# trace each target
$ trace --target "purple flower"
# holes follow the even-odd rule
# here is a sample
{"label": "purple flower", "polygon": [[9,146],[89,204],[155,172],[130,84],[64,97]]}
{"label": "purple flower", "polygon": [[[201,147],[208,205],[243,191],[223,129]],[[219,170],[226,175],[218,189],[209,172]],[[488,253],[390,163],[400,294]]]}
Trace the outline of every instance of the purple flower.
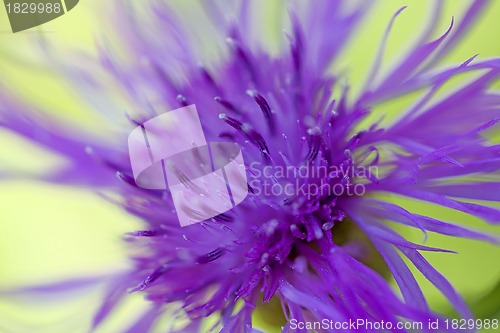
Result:
{"label": "purple flower", "polygon": [[[347,77],[336,69],[335,61],[347,43],[351,41],[369,5],[347,6],[346,1],[317,1],[310,8],[300,1],[290,9],[280,50],[272,53],[261,43],[262,33],[257,28],[262,9],[249,2],[223,7],[211,2],[182,15],[156,2],[125,6],[116,27],[133,61],[125,65],[108,45],[101,53],[101,63],[122,87],[128,102],[127,118],[109,112],[115,139],[107,141],[69,135],[56,120],[37,122],[33,113],[4,95],[2,111],[2,125],[69,158],[74,163],[43,178],[48,181],[115,191],[113,201],[144,221],[145,229],[125,235],[134,253],[131,270],[114,276],[91,325],[96,329],[130,291],[141,293],[153,304],[150,310],[128,332],[148,332],[168,309],[186,313],[190,322],[177,332],[204,332],[207,317],[216,318],[215,329],[224,332],[252,332],[252,313],[264,302],[278,299],[282,306],[284,332],[313,332],[295,323],[331,321],[337,323],[361,320],[389,323],[388,332],[411,332],[396,325],[401,322],[426,323],[417,331],[427,332],[426,322],[444,318],[431,310],[408,265],[409,261],[448,298],[462,318],[473,318],[466,304],[442,274],[432,267],[422,254],[426,251],[453,252],[410,242],[393,227],[394,223],[428,232],[498,243],[496,237],[410,211],[389,200],[389,194],[426,202],[474,216],[494,225],[500,223],[500,211],[483,203],[500,201],[499,173],[500,149],[483,134],[495,127],[500,116],[500,96],[490,90],[490,83],[500,77],[500,59],[477,60],[475,56],[458,65],[442,69],[435,66],[452,48],[485,6],[485,1],[473,1],[463,19],[437,39],[431,40],[436,27],[432,24],[399,63],[382,76],[379,71],[392,21],[381,43],[366,84],[359,96],[350,95]],[[195,103],[208,141],[235,141],[243,150],[248,176],[249,195],[239,206],[214,218],[188,227],[180,228],[169,191],[144,190],[135,184],[127,151],[127,136],[135,127],[164,112]],[[92,73],[68,65],[64,72],[78,78],[78,88],[100,113],[109,111],[98,97],[105,89]],[[385,119],[381,103],[420,91],[413,105],[401,110],[397,118]],[[438,90],[459,74],[471,72],[480,74],[444,97]],[[367,326],[322,327],[322,332],[373,332]],[[387,279],[392,274],[403,296],[396,296]]]}

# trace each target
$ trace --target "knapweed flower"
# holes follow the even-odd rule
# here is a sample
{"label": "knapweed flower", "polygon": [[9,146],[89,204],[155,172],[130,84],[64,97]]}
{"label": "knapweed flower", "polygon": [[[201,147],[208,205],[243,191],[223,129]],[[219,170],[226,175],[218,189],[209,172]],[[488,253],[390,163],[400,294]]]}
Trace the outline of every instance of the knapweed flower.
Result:
{"label": "knapweed flower", "polygon": [[[115,25],[130,59],[125,61],[104,43],[99,60],[125,92],[128,105],[127,113],[110,114],[109,104],[98,105],[107,90],[97,77],[76,63],[61,65],[91,101],[96,112],[104,112],[115,121],[110,131],[115,137],[109,141],[75,137],[55,119],[36,121],[35,114],[4,94],[1,125],[72,160],[66,169],[44,176],[44,180],[105,190],[103,196],[144,221],[144,229],[125,235],[131,249],[132,268],[113,277],[91,325],[95,330],[129,293],[142,293],[153,306],[128,332],[150,332],[163,316],[184,313],[183,321],[170,332],[254,332],[251,315],[264,303],[275,301],[281,304],[282,332],[395,332],[432,331],[428,326],[400,326],[405,323],[425,323],[444,317],[431,310],[409,266],[413,265],[448,298],[461,318],[473,318],[463,299],[423,255],[427,251],[451,252],[408,241],[396,228],[396,224],[428,232],[498,243],[495,237],[403,208],[389,198],[404,197],[461,212],[493,224],[500,223],[500,211],[483,201],[499,202],[500,147],[485,135],[495,127],[500,116],[500,96],[489,87],[500,75],[500,59],[479,60],[474,56],[457,65],[441,68],[435,65],[448,53],[487,4],[483,1],[474,1],[460,22],[454,23],[437,40],[430,37],[436,33],[433,21],[400,62],[381,74],[385,44],[394,20],[403,9],[397,10],[378,49],[373,51],[374,64],[360,95],[350,94],[348,77],[335,63],[348,42],[356,42],[356,30],[371,5],[337,0],[291,3],[285,14],[283,39],[276,51],[264,42],[261,14],[267,9],[252,2],[230,3],[204,2],[181,13],[158,1],[121,4],[114,9],[120,16]],[[166,111],[195,104],[208,142],[227,141],[241,146],[248,178],[248,196],[240,205],[218,216],[186,227],[180,227],[169,190],[146,190],[135,185],[128,154],[127,135],[136,127]],[[397,116],[384,119],[384,103],[403,96],[412,96],[414,103],[401,109]],[[477,74],[449,94],[437,93],[451,80],[464,73]],[[296,323],[326,322],[336,323],[369,322],[386,326],[300,326]],[[389,286],[392,275],[401,291],[400,296]],[[439,332],[452,331],[452,327],[440,326]]]}

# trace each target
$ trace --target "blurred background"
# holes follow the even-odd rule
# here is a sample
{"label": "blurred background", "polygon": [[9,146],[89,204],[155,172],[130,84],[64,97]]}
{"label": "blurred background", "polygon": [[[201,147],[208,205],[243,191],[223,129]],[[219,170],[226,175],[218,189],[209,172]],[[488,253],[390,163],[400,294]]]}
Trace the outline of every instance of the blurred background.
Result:
{"label": "blurred background", "polygon": [[[0,333],[48,332],[55,333],[79,333],[88,331],[90,319],[99,301],[99,290],[90,289],[82,296],[66,299],[59,297],[48,297],[36,302],[4,296],[1,292],[25,285],[37,284],[71,278],[101,275],[127,267],[126,248],[120,238],[124,232],[140,229],[140,222],[103,200],[91,189],[75,189],[31,180],[8,177],[0,182]],[[81,0],[77,7],[62,17],[36,28],[12,34],[4,6],[0,7],[0,85],[28,105],[32,105],[75,125],[83,131],[90,131],[105,126],[73,84],[53,71],[51,67],[62,55],[71,57],[74,50],[96,56],[96,40],[105,37],[112,40],[120,40],[119,31],[115,31],[107,18],[120,1],[105,4],[100,0]],[[391,34],[383,66],[390,66],[418,36],[431,16],[432,0],[392,1],[375,1],[372,10],[338,63],[339,68],[348,72],[354,92],[361,87],[388,22],[395,11],[403,5],[410,7],[398,18]],[[477,315],[486,318],[500,318],[499,264],[500,248],[475,241],[457,240],[431,235],[428,244],[458,251],[459,255],[432,253],[426,256],[454,285],[465,297]],[[36,176],[65,162],[61,158],[4,130],[0,130],[0,173],[21,170]],[[500,29],[500,1],[493,1],[467,35],[441,63],[460,63],[477,53],[482,59],[500,55],[500,43],[498,37]],[[98,332],[109,333],[121,333],[145,305],[140,295],[132,295],[119,309],[118,314],[102,326]],[[266,8],[262,18],[271,42],[281,37],[280,19],[284,1],[260,1]],[[443,211],[436,211],[434,206],[404,202],[405,206],[483,230],[500,233],[480,221]],[[460,23],[464,10],[472,2],[447,0],[436,31],[442,33],[448,28],[452,15]],[[433,308],[451,314],[448,303],[434,288],[417,273],[418,278]],[[41,43],[58,50],[57,57],[50,59],[41,56]],[[384,106],[388,112],[396,112],[403,101],[398,100]],[[186,11],[193,2],[171,1],[174,6],[181,5]],[[421,233],[407,232],[408,237],[418,241],[422,240]],[[96,69],[95,75],[98,80],[103,74]],[[269,332],[276,331],[262,323]]]}

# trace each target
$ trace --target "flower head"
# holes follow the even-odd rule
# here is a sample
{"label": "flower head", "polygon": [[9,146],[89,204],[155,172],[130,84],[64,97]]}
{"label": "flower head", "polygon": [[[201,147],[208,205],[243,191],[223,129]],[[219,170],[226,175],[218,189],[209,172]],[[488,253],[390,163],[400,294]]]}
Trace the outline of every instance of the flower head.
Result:
{"label": "flower head", "polygon": [[[500,76],[500,59],[478,60],[473,57],[456,66],[440,69],[434,65],[447,53],[484,6],[483,1],[475,1],[457,27],[451,26],[441,37],[430,41],[433,25],[397,66],[393,66],[383,77],[379,72],[392,20],[377,53],[365,87],[357,97],[349,93],[349,78],[335,67],[335,61],[369,8],[366,4],[347,6],[346,1],[318,1],[314,7],[301,8],[298,2],[289,12],[281,46],[276,53],[265,48],[256,28],[260,23],[249,2],[241,2],[236,15],[225,18],[226,9],[218,8],[215,3],[205,4],[203,20],[212,22],[198,40],[193,37],[187,20],[159,2],[141,3],[143,14],[132,4],[122,15],[118,28],[134,61],[131,66],[120,63],[109,49],[101,51],[101,63],[121,85],[130,102],[127,124],[119,120],[118,142],[87,141],[57,132],[54,122],[42,127],[17,113],[2,112],[3,125],[75,161],[67,170],[46,176],[47,180],[114,190],[113,201],[144,221],[145,229],[125,235],[134,250],[131,270],[114,278],[92,325],[95,329],[128,292],[143,293],[154,307],[130,331],[147,332],[169,307],[185,313],[189,319],[182,332],[202,332],[207,317],[217,317],[215,327],[223,332],[251,332],[253,311],[263,303],[278,299],[282,306],[284,332],[309,332],[313,329],[294,327],[292,322],[320,322],[324,319],[339,323],[360,320],[395,323],[390,332],[410,331],[395,327],[398,322],[425,322],[442,316],[432,312],[403,255],[448,298],[462,318],[473,317],[462,298],[449,283],[421,254],[426,251],[449,251],[409,242],[388,221],[429,232],[499,243],[495,237],[410,211],[387,199],[389,194],[432,203],[495,223],[500,222],[500,211],[476,200],[500,201],[497,182],[500,149],[482,134],[496,126],[500,112],[500,97],[489,89],[489,84]],[[127,152],[127,134],[135,127],[165,111],[195,103],[208,141],[229,141],[239,144],[245,157],[249,195],[240,205],[211,219],[186,227],[180,227],[169,190],[144,190],[135,184]],[[385,114],[380,103],[416,92],[421,92],[413,105],[401,111],[397,118],[378,120]],[[452,78],[466,72],[483,73],[452,93],[433,101],[439,89]],[[99,83],[85,72],[69,68],[97,94]],[[403,296],[397,296],[386,279],[392,274]],[[368,327],[347,328],[345,332],[370,332]],[[216,54],[215,60],[204,58],[208,48]],[[20,107],[6,100],[4,110]],[[339,328],[327,327],[324,332],[335,332]]]}

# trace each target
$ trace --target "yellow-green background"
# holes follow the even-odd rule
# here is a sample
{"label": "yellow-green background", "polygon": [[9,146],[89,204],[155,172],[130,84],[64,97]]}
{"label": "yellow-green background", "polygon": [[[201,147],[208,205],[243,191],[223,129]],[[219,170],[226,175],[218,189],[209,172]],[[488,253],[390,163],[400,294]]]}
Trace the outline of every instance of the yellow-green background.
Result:
{"label": "yellow-green background", "polygon": [[[76,189],[26,180],[9,180],[0,182],[0,290],[10,289],[14,286],[51,281],[76,276],[87,276],[125,267],[126,263],[125,247],[120,240],[120,235],[124,232],[140,228],[140,223],[117,208],[105,202],[88,189]],[[95,37],[105,33],[115,39],[120,39],[119,32],[111,30],[106,13],[112,7],[100,0],[82,0],[74,10],[54,21],[22,33],[11,34],[4,6],[0,7],[0,83],[13,91],[26,103],[45,108],[47,113],[54,114],[85,129],[95,124],[96,119],[70,83],[43,68],[46,60],[38,58],[34,40],[41,37],[70,58],[73,48],[95,54]],[[415,40],[417,31],[425,26],[431,1],[388,1],[378,1],[357,35],[339,62],[339,66],[348,71],[355,91],[368,71],[376,48],[388,21],[396,9],[405,3],[409,7],[396,22],[388,46],[385,66],[393,64],[395,59]],[[48,332],[74,333],[87,331],[89,318],[96,305],[99,293],[95,292],[66,303],[58,299],[31,304],[0,297],[0,333]],[[460,255],[444,254],[426,255],[471,303],[488,294],[500,277],[500,248],[474,241],[454,240],[432,235],[428,243],[458,251]],[[497,36],[500,31],[500,1],[495,1],[489,8],[462,42],[443,62],[461,62],[478,52],[482,58],[500,56],[500,43]],[[35,173],[41,173],[62,162],[56,157],[10,134],[0,131],[0,170],[24,170]],[[107,322],[98,332],[117,333],[137,316],[143,304],[140,296],[130,296],[131,300],[121,307],[118,316]],[[498,232],[476,219],[442,210],[436,210],[433,206],[404,202],[409,208],[483,229]],[[281,1],[260,1],[265,8],[263,19],[271,41],[281,37],[276,21]],[[445,1],[445,9],[437,30],[443,32],[448,26],[452,15],[459,24],[464,9],[471,1]],[[438,310],[447,311],[448,306],[445,300],[428,282],[420,278],[425,292],[432,305]],[[499,315],[500,299],[484,311]],[[406,101],[384,105],[389,110],[398,110]],[[414,232],[408,234],[412,239],[421,240],[421,234]]]}

